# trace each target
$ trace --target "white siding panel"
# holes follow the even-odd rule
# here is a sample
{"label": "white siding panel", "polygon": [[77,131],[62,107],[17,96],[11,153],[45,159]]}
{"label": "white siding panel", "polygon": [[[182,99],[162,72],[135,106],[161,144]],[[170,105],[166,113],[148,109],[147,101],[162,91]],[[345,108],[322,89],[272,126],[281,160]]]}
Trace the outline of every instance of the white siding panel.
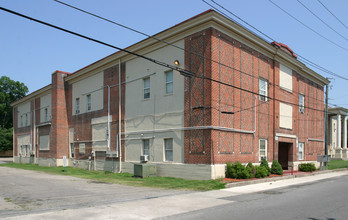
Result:
{"label": "white siding panel", "polygon": [[282,103],[280,103],[280,119],[279,121],[280,125],[279,125],[281,128],[292,129],[292,117],[293,107],[290,105]]}
{"label": "white siding panel", "polygon": [[280,65],[280,87],[284,89],[292,92],[292,70],[289,68],[281,64]]}
{"label": "white siding panel", "polygon": [[40,150],[49,150],[49,135],[42,135],[44,136],[40,136]]}

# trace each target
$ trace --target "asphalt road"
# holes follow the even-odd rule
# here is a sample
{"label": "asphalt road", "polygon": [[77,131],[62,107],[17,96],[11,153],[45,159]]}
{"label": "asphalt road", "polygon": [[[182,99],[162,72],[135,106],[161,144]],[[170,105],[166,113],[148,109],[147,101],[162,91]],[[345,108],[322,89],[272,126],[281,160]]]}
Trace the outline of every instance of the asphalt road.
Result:
{"label": "asphalt road", "polygon": [[337,172],[332,172],[311,176],[273,181],[206,192],[177,191],[125,186],[114,184],[108,184],[66,176],[55,175],[10,168],[0,167],[0,219],[27,219],[31,220],[44,219],[153,219],[264,219],[294,219],[333,220],[348,219],[348,170]]}
{"label": "asphalt road", "polygon": [[165,219],[231,219],[235,220],[242,219],[254,220],[267,219],[299,219],[322,220],[344,220],[348,219],[348,175],[338,177],[320,180],[321,181],[310,182],[267,190],[253,193],[242,194],[223,197],[219,199],[229,200],[231,203],[213,207],[163,218]]}
{"label": "asphalt road", "polygon": [[152,188],[134,187],[112,184],[66,176],[54,175],[39,172],[10,168],[4,167],[0,167],[0,219],[7,217],[23,217],[29,214],[37,213],[35,214],[64,210],[76,210],[87,207],[104,207],[113,204],[164,197],[186,193],[191,193],[188,191],[162,190]]}

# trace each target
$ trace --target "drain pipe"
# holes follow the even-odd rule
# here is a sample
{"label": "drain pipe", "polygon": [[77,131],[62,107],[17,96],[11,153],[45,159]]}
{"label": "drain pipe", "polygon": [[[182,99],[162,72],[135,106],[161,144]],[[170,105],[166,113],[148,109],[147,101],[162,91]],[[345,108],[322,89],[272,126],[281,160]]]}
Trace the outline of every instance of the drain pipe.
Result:
{"label": "drain pipe", "polygon": [[119,114],[118,119],[118,129],[119,133],[118,137],[119,151],[119,173],[123,172],[122,171],[122,146],[121,133],[122,125],[121,127],[122,120],[121,107],[122,91],[121,74],[121,63],[120,58],[118,64],[119,69],[118,73],[119,77],[119,97],[118,110]]}
{"label": "drain pipe", "polygon": [[108,111],[107,115],[108,113],[107,120],[107,146],[109,151],[110,149],[110,87],[111,86],[107,85],[108,91]]}

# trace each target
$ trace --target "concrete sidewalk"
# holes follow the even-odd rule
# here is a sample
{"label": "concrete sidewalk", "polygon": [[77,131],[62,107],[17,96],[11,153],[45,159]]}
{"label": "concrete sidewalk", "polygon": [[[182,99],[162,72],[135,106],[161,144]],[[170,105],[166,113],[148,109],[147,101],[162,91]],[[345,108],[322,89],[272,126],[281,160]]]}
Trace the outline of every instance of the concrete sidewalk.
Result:
{"label": "concrete sidewalk", "polygon": [[186,194],[172,195],[164,197],[122,202],[86,208],[74,209],[26,215],[24,216],[17,216],[9,219],[61,219],[64,215],[64,219],[148,219],[161,218],[165,217],[214,207],[227,204],[234,202],[229,200],[223,199],[227,197],[258,192],[272,189],[304,184],[319,181],[324,179],[337,178],[348,174],[348,169],[343,169],[345,170],[313,173],[299,178],[268,179],[270,180],[267,182],[250,184],[242,186],[237,186],[221,190],[202,192],[189,192]]}
{"label": "concrete sidewalk", "polygon": [[341,168],[343,169],[327,170],[311,172],[294,172],[292,175],[290,172],[283,175],[284,176],[266,178],[256,179],[241,181],[229,183],[226,184],[226,188],[248,185],[267,182],[272,182],[282,180],[297,178],[311,176],[319,175],[324,174],[331,173],[335,172],[348,171],[348,168]]}

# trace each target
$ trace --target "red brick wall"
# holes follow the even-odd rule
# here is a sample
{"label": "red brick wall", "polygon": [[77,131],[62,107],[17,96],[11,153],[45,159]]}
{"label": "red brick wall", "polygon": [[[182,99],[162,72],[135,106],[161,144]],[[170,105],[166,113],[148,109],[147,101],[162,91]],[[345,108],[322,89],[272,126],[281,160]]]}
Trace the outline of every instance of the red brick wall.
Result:
{"label": "red brick wall", "polygon": [[[323,112],[306,109],[305,114],[300,114],[298,108],[299,92],[305,95],[305,107],[324,109],[323,88],[306,79],[293,71],[293,93],[279,88],[279,63],[244,44],[214,29],[208,29],[185,38],[185,67],[199,77],[186,78],[185,85],[185,127],[204,126],[214,126],[226,129],[201,130],[191,130],[185,131],[185,163],[222,163],[238,161],[243,162],[259,162],[259,139],[266,139],[268,144],[267,149],[267,156],[268,162],[278,158],[278,144],[274,136],[276,132],[298,136],[300,142],[307,141],[307,137],[323,139]],[[284,102],[293,103],[293,130],[279,128],[279,101],[273,101],[273,97],[277,100],[284,100]],[[323,142],[310,141],[305,147],[305,160],[316,160],[316,155],[322,151]],[[272,98],[262,102],[257,95],[259,91],[259,77],[268,81],[268,95]],[[293,147],[290,148],[291,154],[288,161],[298,161],[298,149],[296,145],[296,139],[280,138],[278,141],[293,143]],[[214,80],[201,80],[202,76],[210,77]],[[307,112],[309,121],[309,133],[307,136]],[[236,129],[247,132],[232,132],[228,129]],[[232,112],[235,114],[227,114],[221,112]],[[203,54],[206,59],[202,58]]]}
{"label": "red brick wall", "polygon": [[[104,106],[102,110],[94,111],[76,115],[72,115],[72,85],[69,85],[66,92],[67,96],[68,116],[69,128],[74,128],[75,154],[75,158],[80,159],[87,159],[91,155],[92,149],[92,128],[91,119],[106,116],[108,115],[108,89],[107,85],[110,86],[110,114],[112,119],[110,129],[111,127],[111,135],[110,133],[111,140],[110,145],[110,149],[114,151],[116,150],[116,140],[118,132],[119,114],[118,110],[119,96],[119,89],[122,89],[121,105],[121,109],[122,131],[124,131],[125,93],[125,84],[122,84],[121,87],[118,86],[119,82],[119,65],[114,66],[104,70],[104,85],[103,106]],[[125,65],[123,62],[121,65],[121,82],[125,82]],[[84,143],[86,148],[85,149],[85,154],[79,154],[79,143]],[[125,154],[123,149],[122,153],[123,161]],[[102,159],[98,153],[97,158]],[[122,140],[123,147],[125,143]]]}
{"label": "red brick wall", "polygon": [[[57,71],[52,74],[52,83],[51,113],[52,117],[51,120],[52,126],[51,124],[50,139],[50,149],[48,153],[47,151],[47,156],[53,158],[62,159],[63,156],[67,156],[69,152],[69,139],[68,124],[67,111],[65,91],[65,83],[64,78],[67,74]],[[44,155],[40,151],[40,156]]]}

